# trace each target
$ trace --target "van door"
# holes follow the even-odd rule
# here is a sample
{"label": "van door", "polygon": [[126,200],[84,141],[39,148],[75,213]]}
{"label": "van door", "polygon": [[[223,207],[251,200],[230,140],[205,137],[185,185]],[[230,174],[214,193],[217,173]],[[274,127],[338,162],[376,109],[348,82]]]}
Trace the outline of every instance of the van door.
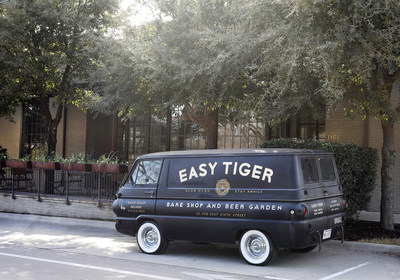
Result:
{"label": "van door", "polygon": [[318,158],[321,174],[322,184],[324,188],[324,193],[326,197],[325,201],[327,214],[326,215],[335,216],[329,220],[329,227],[340,226],[344,223],[344,216],[337,215],[345,212],[346,207],[345,202],[343,195],[343,190],[339,178],[334,158],[333,156],[321,156]]}
{"label": "van door", "polygon": [[336,228],[341,226],[344,221],[343,214],[345,210],[345,203],[333,156],[329,155],[318,155],[316,156],[309,156],[301,157],[300,161],[301,163],[304,188],[307,200],[308,216],[312,224],[312,228],[318,231],[321,235],[321,239],[328,239],[333,237],[336,235],[337,229]]}
{"label": "van door", "polygon": [[125,217],[136,217],[140,215],[151,215],[155,213],[155,206],[158,183],[161,168],[162,160],[138,160],[135,164],[129,177],[124,185],[119,191],[118,195],[119,199],[118,212],[118,216]]}

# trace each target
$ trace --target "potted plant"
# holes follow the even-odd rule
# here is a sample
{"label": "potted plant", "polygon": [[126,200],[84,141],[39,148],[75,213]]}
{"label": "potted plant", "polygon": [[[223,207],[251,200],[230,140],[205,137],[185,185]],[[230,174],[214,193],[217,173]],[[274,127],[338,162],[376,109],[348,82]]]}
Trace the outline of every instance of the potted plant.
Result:
{"label": "potted plant", "polygon": [[33,161],[32,162],[32,168],[34,169],[53,170],[60,170],[60,165],[59,158],[57,157],[50,157],[43,156],[39,157],[35,157]]}
{"label": "potted plant", "polygon": [[119,174],[122,173],[126,173],[128,169],[126,164],[124,164],[120,163],[120,159],[116,156],[116,153],[110,153],[107,155],[103,155],[98,159],[96,163],[92,164],[92,170],[93,172],[104,173],[115,173]]}
{"label": "potted plant", "polygon": [[70,159],[65,159],[60,163],[60,167],[62,170],[69,171],[92,172],[91,171],[91,167],[90,158],[86,155],[79,154],[77,155],[73,154]]}
{"label": "potted plant", "polygon": [[28,158],[24,158],[20,159],[7,159],[6,162],[6,167],[17,169],[32,169],[32,161]]}

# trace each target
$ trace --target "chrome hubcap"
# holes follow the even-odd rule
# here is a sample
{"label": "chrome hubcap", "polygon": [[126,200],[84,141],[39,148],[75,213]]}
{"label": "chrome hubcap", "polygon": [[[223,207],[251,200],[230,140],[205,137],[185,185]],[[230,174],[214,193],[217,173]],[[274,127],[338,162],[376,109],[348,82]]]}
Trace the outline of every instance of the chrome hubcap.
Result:
{"label": "chrome hubcap", "polygon": [[260,258],[261,257],[265,254],[266,250],[266,244],[262,238],[258,236],[251,236],[248,240],[247,245],[247,249],[250,254],[256,258]]}
{"label": "chrome hubcap", "polygon": [[147,228],[144,234],[144,238],[143,239],[146,245],[146,246],[151,247],[155,246],[158,243],[159,237],[156,231],[152,228]]}

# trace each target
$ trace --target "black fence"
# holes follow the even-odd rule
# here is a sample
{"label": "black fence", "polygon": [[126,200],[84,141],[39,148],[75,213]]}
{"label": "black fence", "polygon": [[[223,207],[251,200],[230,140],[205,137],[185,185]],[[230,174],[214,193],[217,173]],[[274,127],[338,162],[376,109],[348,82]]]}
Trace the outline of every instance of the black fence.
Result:
{"label": "black fence", "polygon": [[70,171],[62,170],[51,170],[35,169],[13,168],[5,167],[0,170],[0,193],[9,193],[15,199],[17,194],[29,195],[36,198],[39,202],[44,197],[53,197],[64,198],[68,205],[71,199],[85,201],[96,201],[99,203],[113,201],[120,186],[124,178],[125,174],[120,174],[93,172]]}

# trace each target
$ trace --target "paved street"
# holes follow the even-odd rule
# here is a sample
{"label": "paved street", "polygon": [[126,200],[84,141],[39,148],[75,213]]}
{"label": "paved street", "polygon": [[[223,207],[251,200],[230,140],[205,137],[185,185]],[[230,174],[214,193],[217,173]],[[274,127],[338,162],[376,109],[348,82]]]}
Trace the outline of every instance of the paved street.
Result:
{"label": "paved street", "polygon": [[27,215],[0,213],[0,280],[30,279],[150,279],[178,280],[191,279],[226,279],[285,279],[289,280],[302,279],[374,279],[385,280],[400,279],[400,257],[398,253],[388,254],[364,251],[359,251],[358,247],[343,245],[336,241],[324,243],[321,252],[317,250],[304,254],[280,251],[278,258],[267,267],[258,267],[247,265],[241,258],[237,247],[233,245],[194,244],[189,242],[171,242],[165,254],[155,256],[138,253],[136,244],[133,237],[122,235],[115,231],[113,222],[84,220]]}

